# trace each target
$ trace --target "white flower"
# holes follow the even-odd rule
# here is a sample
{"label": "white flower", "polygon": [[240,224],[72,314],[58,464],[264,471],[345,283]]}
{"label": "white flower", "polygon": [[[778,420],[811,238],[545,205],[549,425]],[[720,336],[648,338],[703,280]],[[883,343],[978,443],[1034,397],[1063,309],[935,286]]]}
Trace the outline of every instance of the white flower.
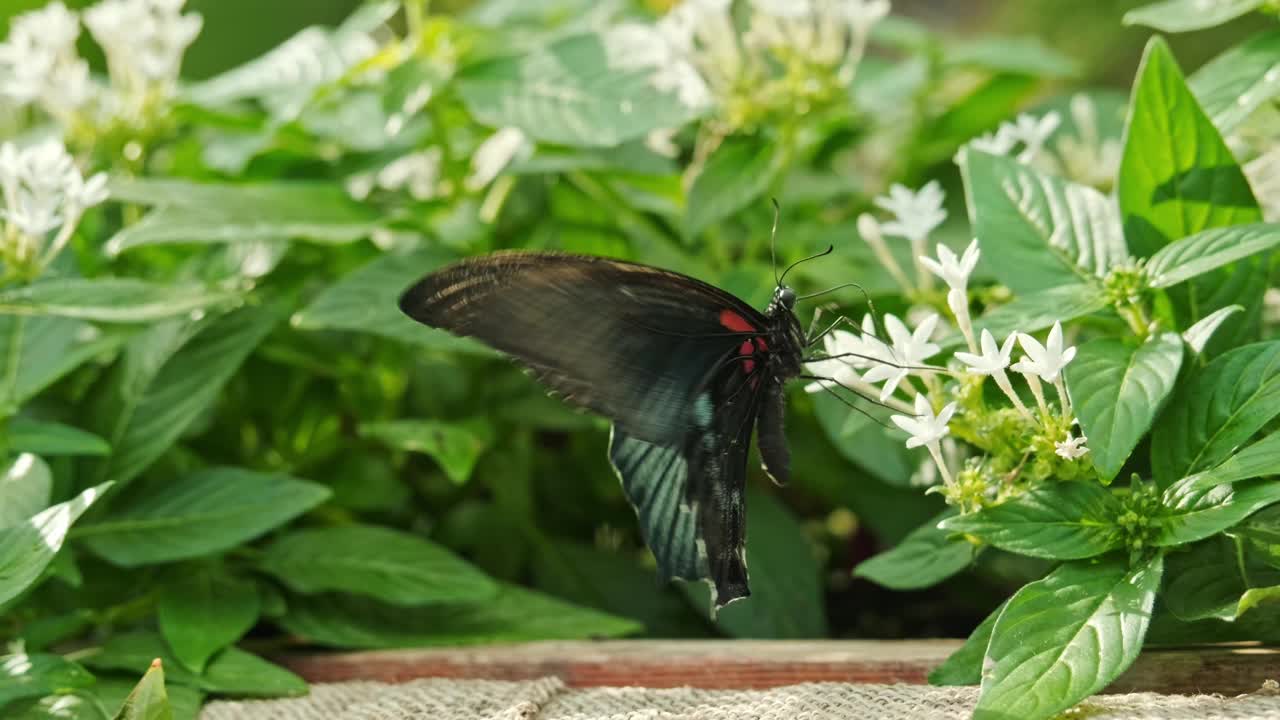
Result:
{"label": "white flower", "polygon": [[1025,375],[1035,375],[1047,382],[1056,382],[1062,370],[1076,355],[1076,347],[1064,347],[1063,333],[1060,321],[1055,323],[1048,336],[1046,344],[1042,345],[1033,337],[1024,333],[1018,333],[1019,343],[1027,356],[1013,365],[1012,369]]}
{"label": "white flower", "polygon": [[930,401],[922,394],[916,396],[914,406],[915,416],[892,415],[889,420],[910,435],[906,442],[907,448],[934,446],[950,433],[948,425],[958,406],[954,402],[947,405],[935,416]]}
{"label": "white flower", "polygon": [[886,400],[913,369],[940,350],[940,346],[929,341],[937,325],[939,317],[936,313],[931,315],[918,325],[913,334],[895,315],[887,314],[885,318],[885,326],[892,342],[891,357],[885,359],[884,364],[877,364],[870,368],[862,377],[866,382],[873,383],[884,381],[880,396],[881,401]]}
{"label": "white flower", "polygon": [[518,156],[532,149],[532,144],[522,130],[514,127],[505,127],[500,129],[483,142],[472,155],[470,174],[463,183],[468,190],[477,191],[488,185]]}
{"label": "white flower", "polygon": [[1014,332],[1008,336],[1002,345],[997,345],[995,338],[990,331],[984,328],[981,332],[980,344],[982,351],[981,355],[963,352],[954,352],[954,357],[969,367],[971,372],[984,375],[991,375],[1004,370],[1009,366],[1012,349],[1018,334]]}
{"label": "white flower", "polygon": [[871,27],[887,16],[891,9],[891,3],[887,0],[849,0],[842,2],[836,0],[834,4],[843,11],[845,19],[856,32],[866,33],[870,31]]}
{"label": "white flower", "polygon": [[106,199],[106,174],[99,173],[85,180],[63,145],[58,140],[48,139],[22,149],[10,142],[0,143],[0,194],[3,198],[0,215],[13,233],[19,236],[20,247],[10,248],[9,256],[24,261],[34,261],[48,234],[56,229],[58,233],[47,251],[45,263],[65,244],[84,210]]}
{"label": "white flower", "polygon": [[609,67],[623,70],[654,69],[648,83],[660,91],[673,92],[685,107],[697,109],[709,106],[713,101],[710,88],[693,63],[695,23],[703,11],[685,9],[678,12],[674,11],[654,25],[630,22],[611,27],[605,35],[604,43]]}
{"label": "white flower", "polygon": [[1013,149],[1017,142],[1010,131],[1012,126],[1003,123],[994,133],[988,133],[971,139],[968,144],[972,148],[995,155],[1005,155]]}
{"label": "white flower", "polygon": [[945,195],[937,181],[932,181],[916,192],[898,184],[891,186],[888,196],[881,196],[874,199],[875,204],[893,214],[894,219],[881,225],[881,229],[887,234],[908,238],[913,241],[922,241],[945,220],[947,213],[942,207]]}
{"label": "white flower", "polygon": [[974,269],[980,256],[978,242],[975,238],[966,248],[962,257],[958,257],[951,249],[940,243],[937,246],[938,260],[927,257],[919,257],[920,262],[932,273],[944,281],[951,289],[963,292],[967,287],[968,280]]}
{"label": "white flower", "polygon": [[59,1],[54,1],[40,9],[15,16],[7,39],[0,44],[0,99],[7,99],[17,105],[35,104],[54,116],[64,117],[89,101],[93,90],[87,63],[77,55],[75,44],[79,33],[79,18]]}
{"label": "white flower", "polygon": [[442,159],[442,150],[438,147],[432,147],[425,150],[404,155],[388,164],[378,172],[375,179],[378,186],[388,190],[398,190],[406,188],[413,199],[421,201],[430,199],[436,195],[439,182]]}
{"label": "white flower", "polygon": [[[1080,93],[1073,96],[1070,102],[1070,112],[1078,136],[1061,135],[1055,143],[1058,156],[1062,162],[1064,174],[1069,178],[1105,190],[1110,189],[1114,183],[1123,153],[1123,146],[1118,138],[1102,138],[1098,127],[1096,107],[1088,95]],[[1265,193],[1258,191],[1257,196],[1262,197]]]}
{"label": "white flower", "polygon": [[[810,374],[832,378],[842,385],[851,386],[861,382],[857,370],[873,367],[883,362],[894,362],[892,349],[875,336],[874,320],[867,314],[863,319],[861,333],[855,333],[842,330],[833,330],[824,337],[824,350],[827,359],[809,363],[806,367]],[[820,391],[829,383],[816,381],[805,386],[806,392],[812,393]]]}
{"label": "white flower", "polygon": [[202,16],[196,13],[181,14],[186,0],[102,0],[84,12],[84,21],[94,38],[103,48],[117,97],[126,113],[139,113],[151,94],[157,92],[166,97],[175,92],[183,55],[202,29]]}
{"label": "white flower", "polygon": [[1059,442],[1055,442],[1055,454],[1067,460],[1075,460],[1080,458],[1089,452],[1089,448],[1085,446],[1087,439],[1085,436],[1073,437],[1069,431],[1066,440]]}
{"label": "white flower", "polygon": [[1061,116],[1055,111],[1050,111],[1038,119],[1028,114],[1020,114],[1016,119],[1009,132],[1012,138],[1023,145],[1023,149],[1016,158],[1023,163],[1029,163],[1042,151],[1045,143],[1060,124]]}

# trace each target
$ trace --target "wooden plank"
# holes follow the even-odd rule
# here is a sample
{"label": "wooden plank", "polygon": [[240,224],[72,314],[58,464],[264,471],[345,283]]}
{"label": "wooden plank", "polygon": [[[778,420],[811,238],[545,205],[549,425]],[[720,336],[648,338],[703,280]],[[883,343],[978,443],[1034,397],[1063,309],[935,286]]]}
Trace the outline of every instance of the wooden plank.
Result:
{"label": "wooden plank", "polygon": [[[891,683],[924,684],[928,673],[961,644],[958,640],[890,641],[696,641],[630,640],[626,641],[551,642],[454,648],[292,655],[275,659],[312,682],[367,680],[398,682],[427,677],[516,680],[555,676],[571,687],[633,686],[657,688],[690,687],[713,689],[767,688],[806,682]],[[1112,692],[1211,693],[1235,694],[1256,691],[1266,679],[1280,678],[1280,650],[1239,643],[1195,649],[1149,650],[1108,690]]]}

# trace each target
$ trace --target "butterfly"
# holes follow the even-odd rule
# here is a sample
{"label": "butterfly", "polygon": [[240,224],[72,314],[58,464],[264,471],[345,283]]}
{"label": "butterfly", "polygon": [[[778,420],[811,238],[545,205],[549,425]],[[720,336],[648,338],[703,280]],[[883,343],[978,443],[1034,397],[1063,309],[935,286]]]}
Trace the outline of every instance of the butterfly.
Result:
{"label": "butterfly", "polygon": [[686,275],[646,265],[593,256],[539,251],[502,251],[457,262],[426,275],[401,295],[399,309],[422,324],[479,340],[516,359],[563,400],[613,421],[608,456],[638,517],[641,532],[664,579],[707,580],[713,589],[713,610],[750,594],[745,549],[745,483],[748,451],[753,429],[766,473],[781,485],[790,479],[790,457],[784,434],[784,382],[803,375],[808,340],[794,311],[798,295],[779,278],[771,300],[763,313],[724,290]]}

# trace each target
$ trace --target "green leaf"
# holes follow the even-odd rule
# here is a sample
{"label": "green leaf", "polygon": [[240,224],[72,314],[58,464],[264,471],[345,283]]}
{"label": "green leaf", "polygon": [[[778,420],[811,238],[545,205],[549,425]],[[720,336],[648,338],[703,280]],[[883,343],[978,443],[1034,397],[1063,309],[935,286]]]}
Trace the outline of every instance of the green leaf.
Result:
{"label": "green leaf", "polygon": [[[109,710],[120,708],[136,687],[134,680],[136,673],[128,675],[100,675],[90,691],[79,697]],[[194,688],[169,682],[166,686],[166,695],[175,720],[197,720],[204,700],[204,692]],[[108,720],[109,715],[103,715],[101,720]],[[171,678],[172,670],[165,674]]]}
{"label": "green leaf", "polygon": [[1280,245],[1280,225],[1259,223],[1250,225],[1210,229],[1165,245],[1153,254],[1145,267],[1149,285],[1155,288],[1166,288],[1186,281],[1236,261]]}
{"label": "green leaf", "polygon": [[932,670],[928,676],[929,684],[937,686],[958,686],[979,685],[982,680],[983,663],[996,622],[1007,605],[1007,600],[989,614],[973,631],[958,650],[954,652],[940,665]]}
{"label": "green leaf", "polygon": [[[820,638],[828,635],[821,580],[822,571],[814,554],[813,547],[796,518],[774,496],[749,488],[746,503],[748,509],[746,555],[751,572],[751,595],[719,609],[715,617],[716,626],[732,637],[769,638]],[[710,592],[706,582],[681,584],[681,589],[687,592],[706,616],[710,614]]]}
{"label": "green leaf", "polygon": [[160,658],[167,670],[167,679],[171,684],[187,686],[210,692],[251,697],[301,696],[307,693],[307,685],[302,679],[285,669],[235,647],[229,647],[215,655],[202,673],[197,674],[183,668],[172,655],[159,634],[152,632],[136,632],[112,636],[97,653],[85,657],[84,664],[96,670],[119,670],[137,674],[148,667],[155,658]]}
{"label": "green leaf", "polygon": [[97,464],[97,478],[127,483],[157,459],[179,439],[189,426],[219,398],[223,387],[245,359],[283,317],[283,304],[267,306],[250,306],[201,324],[173,323],[154,326],[132,340],[90,408],[91,427],[112,446],[112,453]]}
{"label": "green leaf", "polygon": [[86,361],[119,344],[119,337],[105,335],[92,325],[81,321],[54,317],[34,317],[0,316],[0,411],[6,415],[13,413],[29,399]]}
{"label": "green leaf", "polygon": [[214,468],[199,471],[160,490],[113,505],[110,512],[93,524],[80,527],[78,534],[94,552],[120,566],[129,567],[197,557],[223,551],[255,538],[308,511],[329,497],[330,491],[322,486],[285,475],[262,473],[236,468]]}
{"label": "green leaf", "polygon": [[58,655],[17,653],[0,656],[0,710],[7,704],[16,700],[66,692],[91,685],[94,679],[83,667]]}
{"label": "green leaf", "polygon": [[259,563],[260,568],[273,575],[296,593],[314,593],[335,591],[366,595],[391,604],[410,606],[437,603],[481,602],[494,596],[498,589],[495,583],[475,568],[438,545],[415,535],[387,528],[354,525],[297,531],[281,536],[266,549]]}
{"label": "green leaf", "polygon": [[652,80],[655,68],[627,68],[607,50],[604,40],[596,34],[583,34],[562,39],[549,46],[534,49],[523,55],[492,60],[464,69],[457,79],[457,90],[470,113],[483,124],[495,127],[515,126],[535,140],[578,147],[615,146],[659,128],[680,127],[697,113],[673,93],[658,90]]}
{"label": "green leaf", "polygon": [[277,622],[290,632],[315,643],[341,648],[384,648],[464,645],[488,643],[625,636],[640,631],[641,626],[633,621],[576,606],[512,585],[503,585],[495,598],[480,603],[453,605],[432,605],[410,608],[382,603],[360,596],[333,594],[292,597],[289,602],[288,613]]}
{"label": "green leaf", "polygon": [[1280,431],[1269,434],[1264,438],[1241,449],[1213,468],[1187,477],[1177,484],[1190,488],[1208,488],[1225,483],[1230,483],[1270,475],[1280,474]]}
{"label": "green leaf", "polygon": [[28,453],[13,457],[0,478],[0,528],[7,528],[22,524],[49,506],[52,498],[53,478],[48,465],[38,456]]}
{"label": "green leaf", "polygon": [[409,420],[405,419],[360,424],[358,431],[362,437],[374,439],[394,449],[426,454],[433,458],[453,483],[461,485],[466,483],[481,454],[488,445],[492,434],[487,425],[475,423],[456,423],[428,420]]}
{"label": "green leaf", "polygon": [[1217,329],[1232,315],[1245,309],[1239,305],[1231,305],[1215,311],[1206,316],[1182,333],[1182,339],[1194,353],[1201,354]]}
{"label": "green leaf", "polygon": [[1138,442],[1147,432],[1174,386],[1182,362],[1183,348],[1180,336],[1175,333],[1163,333],[1136,347],[1118,339],[1099,339],[1080,346],[1077,357],[1065,370],[1065,376],[1083,434],[1088,437],[1095,467],[1104,479],[1109,480],[1115,477]]}
{"label": "green leaf", "polygon": [[1151,435],[1151,464],[1155,478],[1164,485],[1182,477],[1217,465],[1280,412],[1280,342],[1266,342],[1237,348],[1221,355],[1181,384]]}
{"label": "green leaf", "polygon": [[884,587],[896,590],[916,590],[930,587],[964,570],[975,557],[976,549],[973,544],[951,532],[938,527],[939,523],[955,515],[954,510],[946,510],[913,531],[892,549],[875,555],[854,567],[854,575],[868,579]]}
{"label": "green leaf", "polygon": [[1192,545],[1181,552],[1171,552],[1166,554],[1166,579],[1161,595],[1163,606],[1179,619],[1189,621],[1211,618],[1233,621],[1243,612],[1238,610],[1239,603],[1244,601],[1243,597],[1253,586],[1280,582],[1280,570],[1269,568],[1257,560],[1254,554],[1246,552],[1245,547],[1226,537],[1218,536]]}
{"label": "green leaf", "polygon": [[1280,74],[1276,69],[1280,64],[1276,61],[1280,54],[1280,30],[1270,30],[1258,34],[1228,50],[1204,65],[1189,78],[1189,86],[1218,130],[1225,135],[1239,126],[1258,108],[1280,94]]}
{"label": "green leaf", "polygon": [[1171,242],[1209,229],[1262,221],[1261,214],[1249,184],[1223,140],[1185,84],[1181,71],[1164,41],[1157,36],[1149,41],[1134,88],[1118,182],[1118,198],[1130,251],[1141,257],[1148,257]]}
{"label": "green leaf", "polygon": [[0,530],[0,606],[4,605],[36,582],[62,546],[71,525],[111,486],[108,482],[84,491],[71,500],[49,507],[23,523]]}
{"label": "green leaf", "polygon": [[986,36],[980,39],[946,46],[944,60],[948,65],[961,66],[972,66],[997,72],[1022,74],[1034,77],[1067,77],[1077,75],[1080,69],[1076,61],[1046,45],[1040,38],[1032,36],[1012,37],[996,37]]}
{"label": "green leaf", "polygon": [[1258,550],[1272,567],[1280,568],[1280,507],[1273,507],[1254,514],[1231,530],[1232,535],[1248,541],[1253,549]]}
{"label": "green leaf", "polygon": [[1158,556],[1131,570],[1122,559],[1113,558],[1097,562],[1077,561],[1062,565],[1044,579],[1026,585],[1011,598],[995,624],[986,657],[981,693],[973,716],[975,720],[1039,720],[1049,718],[1103,689],[1131,664],[1140,651],[1162,575],[1162,558]]}
{"label": "green leaf", "polygon": [[335,284],[320,292],[310,305],[292,316],[291,324],[301,330],[342,330],[376,334],[399,341],[440,351],[455,351],[489,355],[494,352],[474,340],[456,337],[443,330],[427,327],[411,319],[399,310],[398,299],[405,290],[424,275],[453,260],[455,256],[437,248],[430,248],[403,255],[387,254],[346,275]]}
{"label": "green leaf", "polygon": [[1280,600],[1280,585],[1273,585],[1267,587],[1247,589],[1239,598],[1235,612],[1236,617],[1265,604],[1273,604]]}
{"label": "green leaf", "polygon": [[1000,549],[1034,557],[1062,560],[1089,558],[1117,549],[1124,543],[1115,521],[1125,510],[1112,493],[1092,480],[1060,482],[1040,486],[1004,502],[968,514],[955,516],[943,522],[944,530],[970,534]]}
{"label": "green leaf", "polygon": [[[1051,327],[1055,322],[1064,322],[1100,311],[1108,305],[1104,291],[1099,285],[1091,283],[1080,283],[1060,286],[1039,292],[1018,296],[1011,302],[996,308],[975,321],[975,333],[987,328],[995,337],[1003,339],[1013,332],[1031,333]],[[964,343],[964,337],[957,331],[943,342],[947,346],[955,346]]]}
{"label": "green leaf", "polygon": [[1041,173],[1013,159],[964,148],[960,162],[974,234],[984,242],[981,264],[997,279],[1017,293],[1032,293],[1059,286],[1096,282],[1110,267],[1128,257],[1116,203],[1094,189]]}
{"label": "green leaf", "polygon": [[1173,546],[1192,542],[1208,537],[1233,526],[1255,512],[1280,500],[1280,480],[1258,480],[1222,484],[1210,487],[1199,484],[1194,476],[1171,485],[1163,494],[1161,513],[1151,520],[1157,533],[1153,543],[1158,546]]}
{"label": "green leaf", "polygon": [[215,653],[235,643],[257,623],[260,607],[258,592],[252,581],[232,575],[218,568],[203,567],[172,574],[159,588],[157,613],[159,628],[174,655],[188,669],[199,673]]}
{"label": "green leaf", "polygon": [[294,238],[324,243],[347,243],[367,237],[380,225],[379,215],[373,207],[356,202],[336,183],[283,181],[246,184],[217,184],[175,179],[149,179],[116,177],[110,183],[111,197],[118,201],[158,206],[140,221],[121,230],[107,242],[104,249],[111,256],[136,247],[161,244],[237,243]]}
{"label": "green leaf", "polygon": [[41,280],[32,284],[0,292],[0,314],[24,316],[53,316],[101,322],[140,323],[182,315],[216,305],[225,304],[237,298],[234,293],[191,284],[162,284],[126,278],[66,279]]}
{"label": "green leaf", "polygon": [[138,684],[125,700],[114,720],[173,720],[174,716],[165,687],[163,664],[160,659],[155,659]]}
{"label": "green leaf", "polygon": [[1176,33],[1204,29],[1223,24],[1242,16],[1261,6],[1265,0],[1217,0],[1207,3],[1202,0],[1165,0],[1130,10],[1124,15],[1123,22],[1127,25],[1143,25],[1166,32]]}
{"label": "green leaf", "polygon": [[[13,450],[49,456],[76,455],[107,455],[110,451],[110,447],[102,438],[78,428],[54,422],[41,421],[25,417],[16,417],[10,421],[8,428],[8,444]],[[0,509],[1,517],[4,509]]]}
{"label": "green leaf", "polygon": [[710,156],[689,191],[686,204],[685,229],[689,235],[696,235],[706,228],[715,225],[758,200],[769,189],[781,167],[779,144],[766,138],[732,137],[723,141]]}

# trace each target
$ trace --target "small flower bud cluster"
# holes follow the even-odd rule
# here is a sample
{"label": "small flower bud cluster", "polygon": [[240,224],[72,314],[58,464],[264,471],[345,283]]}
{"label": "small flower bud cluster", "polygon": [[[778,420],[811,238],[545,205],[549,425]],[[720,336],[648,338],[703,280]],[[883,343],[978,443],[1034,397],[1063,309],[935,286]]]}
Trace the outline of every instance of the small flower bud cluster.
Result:
{"label": "small flower bud cluster", "polygon": [[84,211],[106,199],[106,175],[102,172],[85,179],[60,141],[50,139],[21,149],[11,141],[0,144],[0,218],[3,222],[0,238],[0,254],[4,261],[6,274],[33,278],[54,259],[68,243]]}

